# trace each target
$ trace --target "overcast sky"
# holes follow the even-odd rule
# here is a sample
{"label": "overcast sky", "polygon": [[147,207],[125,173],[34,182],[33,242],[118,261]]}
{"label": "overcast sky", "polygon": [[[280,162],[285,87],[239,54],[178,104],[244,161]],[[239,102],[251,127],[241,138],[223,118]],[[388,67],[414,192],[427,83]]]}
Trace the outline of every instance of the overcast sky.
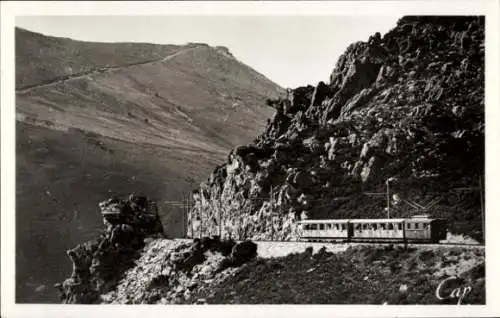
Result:
{"label": "overcast sky", "polygon": [[189,42],[202,42],[213,46],[220,45],[227,46],[236,58],[255,69],[283,87],[294,87],[309,84],[316,84],[319,80],[327,81],[337,59],[348,45],[356,41],[367,41],[369,36],[379,31],[382,35],[394,27],[399,16],[382,16],[377,16],[42,16],[16,17],[16,25],[23,28],[48,35],[67,37],[79,40],[105,42],[145,42],[163,44],[183,44]]}

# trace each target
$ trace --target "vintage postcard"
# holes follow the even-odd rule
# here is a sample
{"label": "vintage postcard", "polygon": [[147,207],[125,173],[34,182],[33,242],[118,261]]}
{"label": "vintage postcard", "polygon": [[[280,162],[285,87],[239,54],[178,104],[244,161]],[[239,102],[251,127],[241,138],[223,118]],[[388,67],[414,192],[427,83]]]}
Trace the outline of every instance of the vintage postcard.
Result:
{"label": "vintage postcard", "polygon": [[220,315],[358,317],[500,316],[498,282],[496,190],[499,112],[498,103],[498,5],[497,1],[465,1],[193,2],[2,2],[2,242],[2,317],[103,316],[113,314],[133,317],[148,314],[175,316]]}

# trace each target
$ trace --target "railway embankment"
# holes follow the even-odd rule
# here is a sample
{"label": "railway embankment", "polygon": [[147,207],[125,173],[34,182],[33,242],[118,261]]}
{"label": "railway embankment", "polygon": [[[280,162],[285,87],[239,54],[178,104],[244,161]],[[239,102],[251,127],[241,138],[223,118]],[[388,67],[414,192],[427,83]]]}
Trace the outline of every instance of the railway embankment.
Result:
{"label": "railway embankment", "polygon": [[484,253],[483,249],[466,249],[459,247],[410,247],[406,250],[402,247],[386,246],[364,246],[350,247],[336,253],[321,249],[316,253],[310,248],[298,253],[292,253],[286,256],[266,259],[259,258],[247,264],[236,272],[208,290],[201,291],[194,297],[206,299],[208,303],[279,304],[291,303],[298,304],[457,304],[485,304]]}
{"label": "railway embankment", "polygon": [[394,245],[342,244],[298,242],[245,242],[246,248],[234,248],[242,243],[209,239],[195,240],[174,240],[157,238],[147,240],[140,257],[135,260],[134,266],[124,272],[114,286],[98,296],[94,302],[113,304],[280,304],[288,303],[313,304],[481,304],[485,302],[484,277],[484,250],[478,246],[471,248],[456,246],[421,245],[404,247]]}
{"label": "railway embankment", "polygon": [[[154,203],[142,197],[131,196],[127,201],[112,199],[102,202],[100,206],[106,228],[99,239],[81,244],[67,253],[73,264],[72,276],[58,285],[63,303],[160,304],[250,303],[350,303],[377,304],[381,302],[394,304],[451,303],[484,303],[484,250],[481,245],[407,244],[307,242],[245,241],[222,240],[218,237],[190,239],[168,239],[164,237],[163,229],[154,208]],[[380,291],[384,285],[387,291]],[[332,286],[339,288],[332,291]]]}
{"label": "railway embankment", "polygon": [[[107,303],[126,304],[239,303],[366,303],[375,304],[382,300],[387,303],[448,303],[453,302],[484,303],[484,249],[479,245],[421,244],[391,244],[356,242],[345,243],[286,241],[237,241],[212,237],[189,239],[167,239],[154,202],[145,197],[132,195],[126,200],[112,198],[99,204],[105,227],[101,236],[95,240],[83,243],[66,252],[74,267],[71,276],[58,286],[63,303],[84,304]],[[358,297],[358,288],[366,292],[365,297]],[[378,291],[384,285],[388,286],[389,293]],[[429,293],[433,287],[437,290],[433,299]],[[332,292],[332,284],[339,287],[341,291]],[[462,297],[456,297],[459,289]]]}

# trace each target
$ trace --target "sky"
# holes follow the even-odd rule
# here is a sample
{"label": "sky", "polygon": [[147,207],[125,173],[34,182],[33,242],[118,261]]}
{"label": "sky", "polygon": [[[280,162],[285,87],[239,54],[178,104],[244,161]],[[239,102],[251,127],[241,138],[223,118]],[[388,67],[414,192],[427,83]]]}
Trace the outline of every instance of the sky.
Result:
{"label": "sky", "polygon": [[310,84],[314,85],[321,81],[327,82],[330,74],[338,58],[349,44],[358,41],[367,41],[370,35],[379,32],[383,35],[395,26],[399,16],[386,15],[360,16],[298,16],[293,16],[20,16],[16,17],[16,26],[48,35],[72,38],[76,40],[104,42],[144,42],[162,44],[184,44],[188,42],[202,42],[213,46],[220,45],[228,47],[235,57],[283,87],[295,87]]}

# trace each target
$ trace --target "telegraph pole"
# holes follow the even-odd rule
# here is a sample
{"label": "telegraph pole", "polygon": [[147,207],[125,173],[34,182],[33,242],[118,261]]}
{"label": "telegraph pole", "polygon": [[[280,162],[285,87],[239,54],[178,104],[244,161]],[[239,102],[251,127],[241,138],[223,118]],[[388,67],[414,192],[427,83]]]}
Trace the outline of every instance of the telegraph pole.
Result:
{"label": "telegraph pole", "polygon": [[390,201],[389,184],[390,182],[396,180],[396,178],[392,177],[391,177],[386,180],[386,187],[387,205],[387,217],[389,220],[390,216]]}
{"label": "telegraph pole", "polygon": [[[222,238],[222,204],[220,199],[219,204],[219,237]],[[222,199],[222,194],[221,197]]]}
{"label": "telegraph pole", "polygon": [[183,192],[182,211],[182,220],[183,234],[183,238],[187,238],[188,234],[187,220],[187,207],[185,203],[185,195]]}
{"label": "telegraph pole", "polygon": [[386,180],[386,185],[387,201],[387,219],[390,219],[390,204],[389,187],[389,179]]}
{"label": "telegraph pole", "polygon": [[480,175],[479,180],[480,200],[482,217],[482,226],[483,242],[485,242],[485,224],[484,209],[483,196],[482,183],[482,179]]}
{"label": "telegraph pole", "polygon": [[192,238],[195,238],[194,229],[194,220],[192,211],[189,203],[190,193],[188,193],[188,208],[190,219],[190,224],[191,228]]}
{"label": "telegraph pole", "polygon": [[273,191],[273,187],[271,184],[270,194],[271,212],[271,241],[274,241],[274,205]]}

